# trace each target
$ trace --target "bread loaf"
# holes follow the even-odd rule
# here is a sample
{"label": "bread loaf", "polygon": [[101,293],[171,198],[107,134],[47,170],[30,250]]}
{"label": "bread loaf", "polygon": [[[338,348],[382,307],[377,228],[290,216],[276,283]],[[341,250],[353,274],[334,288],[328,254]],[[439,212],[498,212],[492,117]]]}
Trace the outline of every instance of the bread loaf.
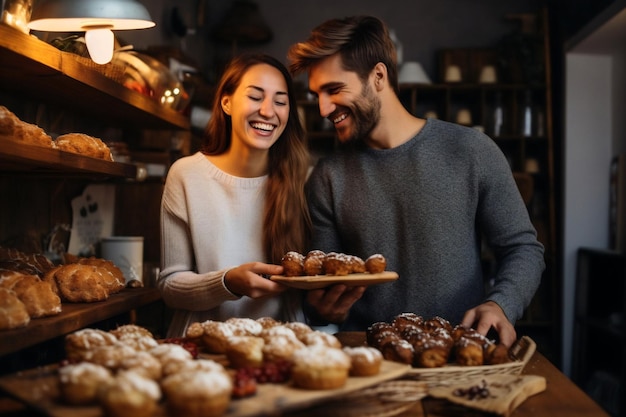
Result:
{"label": "bread loaf", "polygon": [[44,276],[44,280],[51,283],[63,301],[75,303],[105,301],[109,296],[109,291],[103,282],[103,278],[97,267],[90,265],[72,264],[55,267]]}
{"label": "bread loaf", "polygon": [[33,274],[33,273],[41,277],[56,265],[42,254],[22,252],[14,248],[0,247],[0,267],[25,273]]}
{"label": "bread loaf", "polygon": [[38,276],[25,274],[19,272],[0,269],[0,287],[13,291],[21,302],[25,305],[28,314],[30,318],[36,318],[55,315],[61,312],[61,301],[57,294],[54,293],[49,283],[41,280]]}
{"label": "bread loaf", "polygon": [[25,122],[21,120],[5,106],[0,106],[0,135],[3,135],[14,141],[21,142],[25,144],[51,148],[55,145],[51,137],[43,129],[36,125]]}
{"label": "bread loaf", "polygon": [[68,133],[58,137],[55,141],[56,147],[61,150],[101,159],[109,161],[114,161],[109,147],[100,139],[83,133]]}
{"label": "bread loaf", "polygon": [[0,330],[6,330],[26,326],[30,321],[30,317],[24,304],[22,303],[14,292],[5,288],[0,287]]}

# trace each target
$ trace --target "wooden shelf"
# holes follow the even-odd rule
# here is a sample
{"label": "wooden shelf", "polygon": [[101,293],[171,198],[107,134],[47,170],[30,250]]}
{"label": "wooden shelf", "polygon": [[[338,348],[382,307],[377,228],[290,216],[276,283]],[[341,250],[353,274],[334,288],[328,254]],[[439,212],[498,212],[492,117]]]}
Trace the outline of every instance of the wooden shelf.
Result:
{"label": "wooden shelf", "polygon": [[188,130],[191,126],[188,117],[165,107],[148,97],[130,89],[78,61],[73,54],[61,51],[33,36],[27,35],[11,27],[0,24],[0,88],[23,96],[73,107],[80,111],[95,115],[101,114],[108,124],[124,127],[146,126],[152,129]]}
{"label": "wooden shelf", "polygon": [[17,143],[9,138],[0,136],[0,172],[15,172],[35,174],[39,175],[86,176],[102,178],[114,177],[121,178],[136,178],[136,165],[131,164],[112,162],[63,151],[57,149],[47,148]]}
{"label": "wooden shelf", "polygon": [[0,356],[16,352],[20,350],[83,328],[95,323],[105,320],[157,301],[161,298],[158,290],[154,288],[138,288],[136,289],[124,289],[119,293],[111,295],[109,299],[101,302],[87,303],[62,303],[62,313],[54,316],[34,319],[25,327],[15,329],[0,331]]}

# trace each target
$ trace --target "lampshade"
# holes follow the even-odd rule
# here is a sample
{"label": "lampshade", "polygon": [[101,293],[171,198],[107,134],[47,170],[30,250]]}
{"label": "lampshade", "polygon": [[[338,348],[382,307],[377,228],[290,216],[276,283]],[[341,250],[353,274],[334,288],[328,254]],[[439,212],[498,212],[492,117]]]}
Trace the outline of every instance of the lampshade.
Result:
{"label": "lampshade", "polygon": [[419,62],[410,61],[402,64],[399,74],[399,83],[419,83],[430,84],[431,80],[430,79]]}
{"label": "lampshade", "polygon": [[128,30],[149,28],[155,26],[146,8],[136,0],[43,0],[36,5],[33,11],[28,26],[31,30],[57,32],[87,32],[85,38],[90,55],[93,61],[100,64],[109,63],[113,54],[113,37],[112,30]]}
{"label": "lampshade", "polygon": [[31,30],[59,32],[70,32],[83,31],[95,27],[106,27],[112,30],[120,30],[143,29],[155,26],[146,8],[140,3],[134,0],[43,0],[37,3],[33,11],[28,25]]}

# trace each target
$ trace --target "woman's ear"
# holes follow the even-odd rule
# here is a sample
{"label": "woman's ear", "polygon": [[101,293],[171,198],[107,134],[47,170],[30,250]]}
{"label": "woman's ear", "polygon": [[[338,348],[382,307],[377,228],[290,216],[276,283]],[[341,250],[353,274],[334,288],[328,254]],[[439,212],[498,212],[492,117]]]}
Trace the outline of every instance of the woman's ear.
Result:
{"label": "woman's ear", "polygon": [[231,105],[230,96],[226,95],[221,98],[221,106],[223,110],[226,114],[230,116],[231,114],[230,115],[231,108],[230,110]]}

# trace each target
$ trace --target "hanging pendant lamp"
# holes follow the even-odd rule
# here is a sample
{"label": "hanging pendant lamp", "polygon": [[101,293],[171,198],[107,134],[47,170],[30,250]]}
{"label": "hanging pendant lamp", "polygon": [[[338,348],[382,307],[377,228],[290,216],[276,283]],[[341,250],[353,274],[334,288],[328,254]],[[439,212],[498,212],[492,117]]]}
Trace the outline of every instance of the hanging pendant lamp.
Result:
{"label": "hanging pendant lamp", "polygon": [[89,53],[93,61],[99,64],[109,63],[112,58],[114,45],[113,30],[127,30],[144,29],[156,26],[146,8],[140,3],[134,0],[43,0],[36,5],[33,11],[28,26],[31,30],[53,32],[85,32],[85,39]]}

